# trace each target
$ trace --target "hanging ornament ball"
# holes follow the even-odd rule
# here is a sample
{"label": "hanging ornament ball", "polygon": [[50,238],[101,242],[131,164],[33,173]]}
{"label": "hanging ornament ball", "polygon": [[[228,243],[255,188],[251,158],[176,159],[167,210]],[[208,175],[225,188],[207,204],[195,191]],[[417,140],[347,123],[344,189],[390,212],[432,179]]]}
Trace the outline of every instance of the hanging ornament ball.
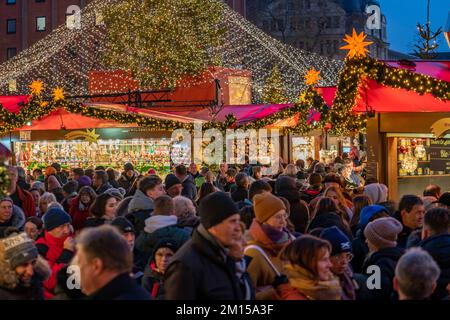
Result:
{"label": "hanging ornament ball", "polygon": [[402,145],[399,147],[400,153],[404,154],[408,151],[407,150],[406,146]]}
{"label": "hanging ornament ball", "polygon": [[416,158],[410,154],[409,154],[407,155],[406,155],[401,164],[401,166],[405,171],[409,173],[413,173],[417,168],[418,167],[418,163],[417,158]]}

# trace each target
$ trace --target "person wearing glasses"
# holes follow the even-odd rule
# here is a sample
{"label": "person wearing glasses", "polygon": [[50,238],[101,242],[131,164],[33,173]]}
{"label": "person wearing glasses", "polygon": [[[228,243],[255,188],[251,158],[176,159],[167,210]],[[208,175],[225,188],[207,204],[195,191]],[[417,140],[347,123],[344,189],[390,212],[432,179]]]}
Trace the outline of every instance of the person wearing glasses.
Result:
{"label": "person wearing glasses", "polygon": [[353,258],[351,241],[349,239],[340,229],[335,226],[326,228],[324,228],[319,237],[330,242],[332,248],[330,256],[330,260],[332,264],[331,270],[333,274],[339,278],[342,289],[342,300],[356,300],[355,292],[357,285],[353,277],[353,272],[350,265],[350,262]]}
{"label": "person wearing glasses", "polygon": [[284,248],[293,241],[294,237],[287,229],[287,222],[288,216],[286,207],[283,201],[279,198],[271,194],[258,194],[253,197],[255,217],[249,229],[249,238],[248,245],[245,250],[245,255],[251,258],[247,271],[253,283],[257,300],[276,300],[280,299],[273,284],[277,277],[283,274],[283,261],[280,256]]}

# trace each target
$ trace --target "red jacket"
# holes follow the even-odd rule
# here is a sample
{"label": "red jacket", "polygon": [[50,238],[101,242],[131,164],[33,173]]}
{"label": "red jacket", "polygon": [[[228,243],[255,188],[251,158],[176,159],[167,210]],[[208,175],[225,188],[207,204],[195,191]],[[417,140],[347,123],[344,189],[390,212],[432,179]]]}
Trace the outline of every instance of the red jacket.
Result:
{"label": "red jacket", "polygon": [[36,246],[40,255],[44,257],[48,262],[52,272],[50,278],[43,282],[44,290],[44,297],[46,300],[50,299],[54,297],[54,290],[57,283],[57,273],[66,265],[70,262],[74,254],[73,252],[64,248],[64,242],[67,238],[56,238],[50,235],[46,230],[44,236],[40,238],[36,241]]}
{"label": "red jacket", "polygon": [[36,205],[33,197],[31,193],[17,186],[17,188],[18,196],[22,203],[22,209],[24,212],[26,216],[26,218],[37,215],[36,214]]}
{"label": "red jacket", "polygon": [[76,231],[80,230],[84,228],[86,219],[90,216],[89,211],[89,207],[88,207],[84,210],[83,211],[79,209],[79,201],[78,197],[77,197],[73,199],[69,205],[69,216],[70,214],[72,220],[72,224],[75,230]]}

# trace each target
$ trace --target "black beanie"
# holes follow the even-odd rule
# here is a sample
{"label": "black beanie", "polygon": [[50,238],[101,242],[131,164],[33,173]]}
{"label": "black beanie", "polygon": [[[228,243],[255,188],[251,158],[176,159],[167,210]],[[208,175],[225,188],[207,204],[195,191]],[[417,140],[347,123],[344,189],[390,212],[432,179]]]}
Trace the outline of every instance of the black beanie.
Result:
{"label": "black beanie", "polygon": [[223,192],[217,192],[210,194],[203,199],[200,204],[199,212],[201,224],[207,229],[208,229],[220,223],[231,216],[239,213],[239,209],[229,195]]}
{"label": "black beanie", "polygon": [[120,217],[116,217],[110,224],[118,228],[118,230],[122,233],[128,233],[130,232],[135,233],[135,229],[132,223],[127,219],[125,217],[119,216]]}
{"label": "black beanie", "polygon": [[174,174],[170,174],[166,176],[164,184],[165,185],[165,189],[168,190],[173,186],[177,184],[181,184],[181,182]]}
{"label": "black beanie", "polygon": [[67,223],[72,223],[70,215],[63,210],[63,209],[58,208],[54,207],[56,208],[52,208],[45,213],[43,217],[44,228],[48,231],[50,231],[58,227]]}

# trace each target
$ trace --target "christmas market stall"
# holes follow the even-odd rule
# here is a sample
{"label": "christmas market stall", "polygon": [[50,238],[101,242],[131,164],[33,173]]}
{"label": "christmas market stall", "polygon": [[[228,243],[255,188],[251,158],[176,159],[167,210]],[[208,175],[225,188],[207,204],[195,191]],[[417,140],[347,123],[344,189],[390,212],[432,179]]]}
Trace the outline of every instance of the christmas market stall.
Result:
{"label": "christmas market stall", "polygon": [[[364,34],[357,35],[355,31],[351,37],[347,36],[351,45],[347,46],[350,51],[344,68],[341,72],[329,116],[330,121],[334,127],[332,131],[339,134],[363,132],[366,136],[367,166],[367,174],[388,185],[390,199],[396,199],[406,194],[421,194],[427,184],[434,183],[446,190],[450,188],[450,136],[448,132],[450,128],[450,61],[378,61],[366,56],[366,46],[371,43],[364,42]],[[333,96],[333,89],[329,87],[326,98]]]}

